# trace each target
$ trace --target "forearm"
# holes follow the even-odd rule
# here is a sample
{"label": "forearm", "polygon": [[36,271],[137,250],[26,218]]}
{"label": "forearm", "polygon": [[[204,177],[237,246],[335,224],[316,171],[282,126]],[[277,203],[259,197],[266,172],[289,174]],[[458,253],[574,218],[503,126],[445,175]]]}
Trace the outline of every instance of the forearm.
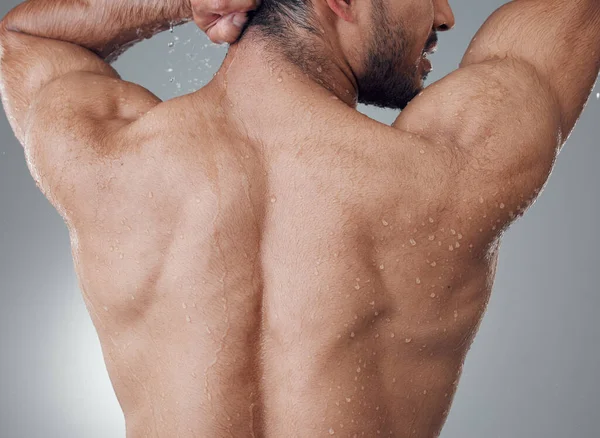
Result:
{"label": "forearm", "polygon": [[7,29],[35,36],[70,42],[89,49],[108,62],[112,62],[125,50],[136,42],[141,41],[169,28],[171,24],[175,25],[192,20],[192,12],[189,0],[28,0],[15,8],[2,20]]}

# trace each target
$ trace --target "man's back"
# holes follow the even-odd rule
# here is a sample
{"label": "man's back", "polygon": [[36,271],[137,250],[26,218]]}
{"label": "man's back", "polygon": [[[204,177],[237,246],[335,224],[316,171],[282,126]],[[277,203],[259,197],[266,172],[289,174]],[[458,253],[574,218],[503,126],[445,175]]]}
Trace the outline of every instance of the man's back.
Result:
{"label": "man's back", "polygon": [[[390,128],[367,119],[349,107],[342,90],[303,86],[294,73],[268,72],[261,58],[254,61],[255,78],[245,77],[255,49],[234,50],[210,88],[164,104],[140,87],[120,81],[99,59],[82,68],[85,52],[70,52],[72,72],[52,78],[38,94],[16,87],[15,68],[9,73],[11,122],[26,151],[34,177],[68,223],[80,285],[100,336],[110,376],[126,416],[128,435],[240,436],[337,435],[434,436],[439,432],[459,378],[462,361],[480,321],[492,285],[500,233],[533,201],[548,177],[561,135],[571,131],[584,97],[581,84],[556,82],[557,72],[523,56],[497,57],[486,44],[463,59],[463,68],[421,93]],[[11,20],[2,34],[11,67],[24,47],[41,55],[50,43],[15,34]],[[594,42],[593,21],[582,18],[593,6],[581,1],[579,15]],[[488,25],[482,34],[492,41],[503,31]],[[496,16],[497,22],[519,16],[520,7]],[[564,3],[555,2],[556,12],[565,12]],[[513,45],[510,39],[501,39],[502,49]],[[416,73],[397,85],[411,85]],[[521,108],[513,105],[519,96],[526,100]],[[580,70],[591,77],[591,62]],[[378,96],[377,84],[371,84],[371,96]],[[398,103],[411,93],[399,93]],[[302,111],[292,112],[299,100]]]}
{"label": "man's back", "polygon": [[[202,92],[157,105],[120,135],[113,154],[95,180],[84,183],[95,190],[72,202],[90,209],[70,216],[77,236],[75,260],[82,291],[98,332],[116,394],[126,415],[129,436],[164,435],[176,429],[181,436],[218,436],[229,430],[233,436],[285,436],[292,429],[310,435],[334,434],[369,436],[377,429],[383,436],[434,436],[441,427],[456,387],[462,362],[488,299],[496,258],[495,248],[482,260],[479,235],[446,191],[453,186],[447,148],[374,122],[336,101],[315,102],[309,115],[294,118],[295,131],[286,130],[279,144],[254,144],[231,130],[231,123]],[[324,137],[343,123],[354,127]],[[201,111],[189,112],[194,100],[202,102]],[[485,216],[484,203],[477,211]]]}

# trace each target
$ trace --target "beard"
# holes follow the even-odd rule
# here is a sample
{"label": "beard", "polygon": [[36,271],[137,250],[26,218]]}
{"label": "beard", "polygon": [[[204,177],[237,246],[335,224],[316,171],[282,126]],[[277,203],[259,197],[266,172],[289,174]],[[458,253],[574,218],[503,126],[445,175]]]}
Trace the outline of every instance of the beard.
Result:
{"label": "beard", "polygon": [[422,91],[422,81],[426,78],[427,72],[421,78],[418,65],[407,63],[409,50],[406,34],[402,26],[394,26],[388,19],[389,15],[382,0],[375,0],[373,4],[372,23],[372,37],[369,45],[363,73],[357,80],[358,88],[358,102],[383,108],[404,109],[412,99]]}

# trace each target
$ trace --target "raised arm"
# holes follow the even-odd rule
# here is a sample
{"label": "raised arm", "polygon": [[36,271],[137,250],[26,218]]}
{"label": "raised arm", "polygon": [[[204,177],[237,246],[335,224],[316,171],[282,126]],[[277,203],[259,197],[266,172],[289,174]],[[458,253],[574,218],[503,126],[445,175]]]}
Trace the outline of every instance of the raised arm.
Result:
{"label": "raised arm", "polygon": [[461,68],[499,59],[511,58],[532,66],[543,83],[549,86],[558,101],[561,120],[561,146],[566,141],[582,111],[600,71],[600,0],[516,0],[503,6],[492,15],[477,34],[468,48],[461,62]]}
{"label": "raised arm", "polygon": [[473,220],[472,226],[482,230],[482,243],[497,234],[504,225],[529,206],[546,183],[558,151],[567,139],[585,105],[600,69],[600,0],[517,0],[504,5],[492,14],[477,33],[467,50],[458,69],[425,89],[399,116],[393,126],[427,137],[445,155],[453,174],[451,187],[447,188],[449,196],[456,200]]}

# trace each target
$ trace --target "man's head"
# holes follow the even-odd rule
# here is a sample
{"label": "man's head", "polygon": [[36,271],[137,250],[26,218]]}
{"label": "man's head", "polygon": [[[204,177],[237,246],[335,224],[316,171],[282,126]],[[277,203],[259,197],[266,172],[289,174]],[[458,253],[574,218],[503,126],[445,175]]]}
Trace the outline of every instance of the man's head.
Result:
{"label": "man's head", "polygon": [[249,18],[242,40],[250,33],[263,42],[273,51],[283,54],[287,60],[321,82],[327,82],[328,74],[336,69],[350,78],[357,88],[358,102],[388,108],[403,109],[421,90],[428,71],[426,63],[422,59],[423,51],[430,50],[437,40],[436,30],[448,30],[454,26],[454,18],[447,0],[262,0],[261,6],[248,14]]}

